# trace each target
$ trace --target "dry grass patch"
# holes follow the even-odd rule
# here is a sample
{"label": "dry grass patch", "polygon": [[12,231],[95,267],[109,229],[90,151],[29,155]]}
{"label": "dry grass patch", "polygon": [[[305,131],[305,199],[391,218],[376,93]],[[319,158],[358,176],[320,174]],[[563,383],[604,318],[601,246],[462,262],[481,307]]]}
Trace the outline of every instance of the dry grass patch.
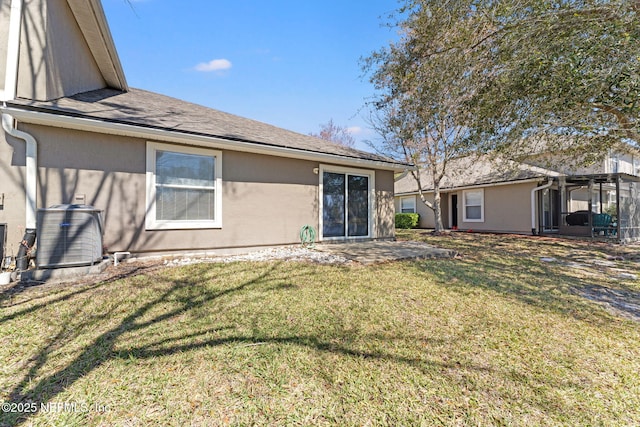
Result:
{"label": "dry grass patch", "polygon": [[[492,425],[624,425],[640,423],[640,330],[638,323],[616,316],[574,290],[590,282],[559,262],[541,263],[539,256],[562,257],[574,248],[547,241],[494,236],[461,235],[438,237],[413,232],[403,236],[457,249],[462,255],[460,259],[394,263],[365,267],[324,266],[292,262],[205,264],[148,271],[114,281],[92,284],[27,289],[4,296],[0,313],[0,400],[13,403],[82,402],[91,410],[26,413],[0,412],[0,425],[449,425],[453,424]],[[614,279],[597,283],[638,291],[638,282]],[[587,247],[580,249],[606,260],[605,252]],[[628,271],[635,265],[619,260]]]}

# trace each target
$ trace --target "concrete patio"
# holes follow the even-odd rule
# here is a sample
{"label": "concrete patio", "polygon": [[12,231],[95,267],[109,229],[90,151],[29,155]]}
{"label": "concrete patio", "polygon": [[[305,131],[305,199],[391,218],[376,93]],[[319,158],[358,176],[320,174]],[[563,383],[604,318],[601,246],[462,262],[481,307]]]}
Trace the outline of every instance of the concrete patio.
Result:
{"label": "concrete patio", "polygon": [[391,261],[416,259],[451,258],[456,256],[456,251],[438,248],[421,242],[409,241],[369,241],[364,242],[325,244],[316,245],[316,250],[341,256],[350,260],[366,265]]}

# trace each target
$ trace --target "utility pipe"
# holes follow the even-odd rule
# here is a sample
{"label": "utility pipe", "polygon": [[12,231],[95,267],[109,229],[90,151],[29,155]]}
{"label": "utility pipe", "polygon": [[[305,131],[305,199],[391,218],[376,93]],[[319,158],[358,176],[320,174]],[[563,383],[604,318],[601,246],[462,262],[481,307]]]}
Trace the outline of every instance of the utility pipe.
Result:
{"label": "utility pipe", "polygon": [[25,184],[26,206],[26,229],[36,230],[36,207],[37,185],[37,142],[33,136],[16,128],[14,119],[10,114],[2,113],[2,126],[5,132],[14,137],[25,141],[26,145],[26,175]]}
{"label": "utility pipe", "polygon": [[547,189],[553,185],[553,179],[549,179],[548,183],[537,187],[531,190],[531,217],[532,235],[536,235],[536,211],[535,194],[539,191]]}

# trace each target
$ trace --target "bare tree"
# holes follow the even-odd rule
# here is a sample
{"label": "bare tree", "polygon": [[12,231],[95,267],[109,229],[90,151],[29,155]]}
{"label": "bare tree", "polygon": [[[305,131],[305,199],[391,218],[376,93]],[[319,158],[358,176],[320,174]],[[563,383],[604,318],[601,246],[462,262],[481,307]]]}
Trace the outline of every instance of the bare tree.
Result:
{"label": "bare tree", "polygon": [[320,133],[309,133],[309,135],[347,147],[354,147],[355,143],[355,139],[349,131],[347,127],[340,126],[335,124],[331,118],[327,123],[320,125]]}
{"label": "bare tree", "polygon": [[[400,24],[401,36],[400,40],[366,58],[364,64],[365,71],[372,73],[370,79],[378,91],[376,98],[370,105],[374,110],[371,121],[374,128],[382,138],[380,151],[416,166],[416,170],[411,172],[416,181],[422,202],[434,212],[436,233],[443,230],[440,187],[450,160],[475,152],[477,148],[469,137],[474,118],[466,106],[487,78],[467,58],[469,49],[464,47],[482,38],[486,31],[471,25],[460,25],[465,19],[464,9],[444,8],[439,16],[415,13]],[[433,201],[428,200],[423,192],[425,175],[429,179],[434,196]],[[448,54],[438,54],[446,50]]]}

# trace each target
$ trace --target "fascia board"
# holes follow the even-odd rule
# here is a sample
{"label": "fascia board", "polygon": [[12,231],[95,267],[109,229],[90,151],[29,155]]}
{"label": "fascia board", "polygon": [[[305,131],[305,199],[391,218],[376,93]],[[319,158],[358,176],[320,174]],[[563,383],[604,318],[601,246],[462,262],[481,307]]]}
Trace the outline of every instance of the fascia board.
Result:
{"label": "fascia board", "polygon": [[[451,187],[441,188],[440,191],[441,193],[480,188],[494,187],[501,186],[522,184],[531,183],[538,183],[541,179],[550,178],[541,176],[541,177],[527,179],[521,180],[507,181],[495,183],[490,183],[469,185],[456,187]],[[416,190],[411,192],[395,193],[396,197],[404,196],[417,195],[420,193]],[[422,190],[423,193],[433,193],[434,189]]]}
{"label": "fascia board", "polygon": [[145,139],[178,144],[245,152],[305,160],[329,163],[333,164],[399,172],[414,168],[410,165],[355,158],[324,153],[311,152],[299,149],[266,145],[258,143],[234,140],[228,140],[218,137],[185,133],[161,129],[136,126],[131,124],[108,122],[89,118],[60,115],[43,112],[26,110],[12,107],[0,108],[3,113],[9,114],[18,120],[27,123],[69,129]]}

